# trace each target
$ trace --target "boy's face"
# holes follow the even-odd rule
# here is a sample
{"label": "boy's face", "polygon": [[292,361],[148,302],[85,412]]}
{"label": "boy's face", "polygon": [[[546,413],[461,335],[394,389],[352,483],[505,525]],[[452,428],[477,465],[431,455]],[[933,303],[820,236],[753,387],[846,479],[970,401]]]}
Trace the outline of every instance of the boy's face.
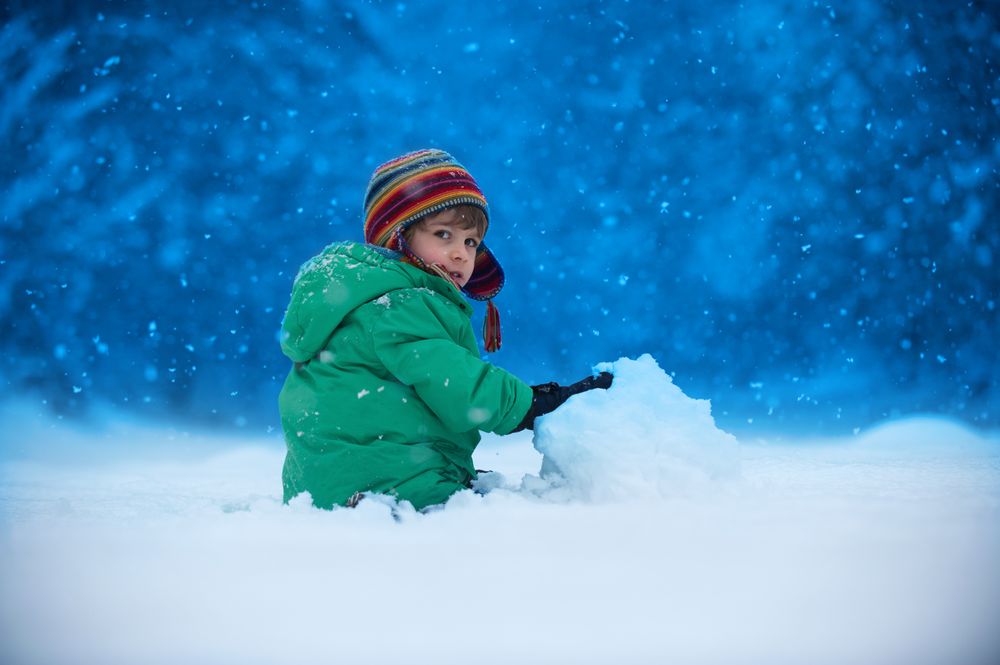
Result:
{"label": "boy's face", "polygon": [[414,226],[414,232],[408,243],[411,250],[428,265],[437,265],[448,273],[459,287],[464,287],[473,274],[477,249],[483,238],[475,228],[465,229],[461,228],[461,221],[455,209],[448,209],[429,216]]}

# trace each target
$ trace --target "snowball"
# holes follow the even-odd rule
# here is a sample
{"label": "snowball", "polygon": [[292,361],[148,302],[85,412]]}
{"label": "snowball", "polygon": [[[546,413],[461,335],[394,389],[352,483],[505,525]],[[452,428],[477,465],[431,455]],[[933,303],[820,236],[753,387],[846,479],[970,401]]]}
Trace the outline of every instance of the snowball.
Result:
{"label": "snowball", "polygon": [[[649,354],[635,360],[624,358],[597,368],[603,371],[611,371],[616,378],[610,390],[594,390],[574,396],[553,413],[538,419],[535,426],[534,447],[544,455],[540,473],[550,495],[568,500],[579,499],[599,501],[676,496],[736,479],[739,475],[739,452],[736,438],[715,426],[709,401],[688,398]],[[537,492],[538,479],[528,479],[524,489]]]}

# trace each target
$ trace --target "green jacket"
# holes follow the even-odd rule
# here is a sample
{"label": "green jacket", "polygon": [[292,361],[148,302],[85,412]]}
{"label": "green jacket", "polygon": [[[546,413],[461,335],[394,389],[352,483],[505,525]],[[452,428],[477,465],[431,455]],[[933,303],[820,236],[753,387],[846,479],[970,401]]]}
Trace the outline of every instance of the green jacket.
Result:
{"label": "green jacket", "polygon": [[342,505],[356,492],[386,493],[411,502],[418,509],[444,502],[452,493],[467,487],[476,474],[471,456],[480,439],[479,430],[507,434],[526,416],[533,395],[529,386],[511,374],[480,359],[470,320],[472,309],[458,289],[447,280],[395,259],[395,253],[369,245],[341,242],[330,246],[303,266],[294,283],[290,304],[282,323],[281,348],[294,363],[280,394],[279,405],[287,448],[283,472],[284,501],[308,490],[316,507]]}

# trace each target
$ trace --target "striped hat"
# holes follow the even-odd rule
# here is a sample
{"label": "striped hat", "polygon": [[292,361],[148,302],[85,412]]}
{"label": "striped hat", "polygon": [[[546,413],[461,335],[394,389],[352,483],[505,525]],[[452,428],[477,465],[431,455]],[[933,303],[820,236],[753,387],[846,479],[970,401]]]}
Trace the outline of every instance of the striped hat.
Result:
{"label": "striped hat", "polygon": [[[471,205],[482,209],[489,225],[489,212],[486,200],[471,174],[449,154],[437,149],[425,149],[406,154],[385,163],[376,168],[369,182],[365,197],[364,237],[366,242],[401,252],[412,263],[431,271],[410,249],[404,237],[404,229],[426,216],[457,205]],[[491,300],[502,289],[505,279],[502,267],[483,241],[478,247],[473,274],[462,290],[470,298],[487,301],[487,318],[484,330],[484,339],[487,351],[494,351],[500,347],[499,315]]]}

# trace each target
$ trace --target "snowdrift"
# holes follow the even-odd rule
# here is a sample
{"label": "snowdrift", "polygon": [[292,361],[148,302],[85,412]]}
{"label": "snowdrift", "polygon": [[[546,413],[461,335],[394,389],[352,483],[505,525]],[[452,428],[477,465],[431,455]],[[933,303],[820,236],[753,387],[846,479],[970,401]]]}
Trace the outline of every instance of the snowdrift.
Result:
{"label": "snowdrift", "polygon": [[0,662],[26,664],[377,662],[435,663],[610,662],[940,664],[1000,662],[996,620],[1000,610],[1000,440],[941,419],[923,418],[890,423],[855,437],[833,440],[740,442],[714,427],[707,404],[686,398],[650,358],[614,362],[617,381],[609,392],[580,395],[540,422],[533,446],[531,433],[485,439],[476,456],[476,467],[494,469],[486,495],[463,491],[443,509],[423,514],[373,498],[354,509],[316,510],[304,498],[282,505],[280,480],[283,449],[278,438],[234,440],[113,420],[95,428],[72,427],[37,416],[35,407],[10,405],[0,414],[8,425],[0,450]]}

